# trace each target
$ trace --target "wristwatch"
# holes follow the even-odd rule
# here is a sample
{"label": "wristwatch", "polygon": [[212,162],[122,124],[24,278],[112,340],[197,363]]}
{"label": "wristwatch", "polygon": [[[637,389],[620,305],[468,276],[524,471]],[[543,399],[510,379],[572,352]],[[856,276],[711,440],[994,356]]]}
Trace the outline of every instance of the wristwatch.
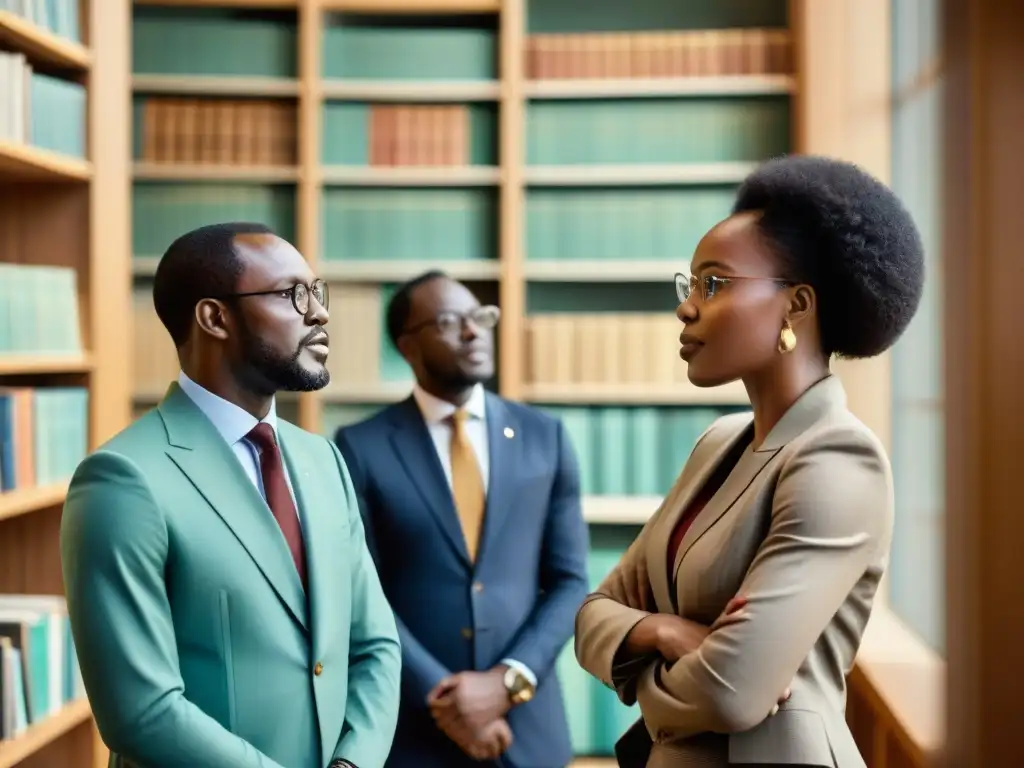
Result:
{"label": "wristwatch", "polygon": [[513,705],[519,705],[530,701],[533,697],[535,690],[533,685],[525,675],[517,669],[509,666],[504,673],[503,678],[503,682],[510,700]]}
{"label": "wristwatch", "polygon": [[336,759],[329,764],[328,768],[356,768],[353,764],[346,760],[342,759]]}

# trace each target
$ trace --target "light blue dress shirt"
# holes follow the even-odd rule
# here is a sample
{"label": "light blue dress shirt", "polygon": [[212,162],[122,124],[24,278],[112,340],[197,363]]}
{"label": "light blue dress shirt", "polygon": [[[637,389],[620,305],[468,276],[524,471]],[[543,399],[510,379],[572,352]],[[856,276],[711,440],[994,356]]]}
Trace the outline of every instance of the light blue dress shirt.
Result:
{"label": "light blue dress shirt", "polygon": [[[263,485],[258,448],[245,437],[260,421],[243,409],[211,392],[189,378],[184,372],[179,372],[178,384],[185,393],[200,409],[231,448],[248,476],[265,500],[266,495]],[[277,426],[276,403],[272,401],[268,414],[262,421],[270,425],[277,437]],[[286,480],[301,523],[301,515],[286,465],[284,468]]]}

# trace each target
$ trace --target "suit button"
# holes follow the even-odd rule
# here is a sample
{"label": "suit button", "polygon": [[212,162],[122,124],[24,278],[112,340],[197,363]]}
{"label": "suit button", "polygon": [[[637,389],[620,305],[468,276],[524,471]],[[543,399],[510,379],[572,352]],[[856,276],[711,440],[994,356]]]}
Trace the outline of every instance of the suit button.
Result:
{"label": "suit button", "polygon": [[323,666],[321,662],[317,662],[314,667],[314,675],[319,676],[323,670]]}
{"label": "suit button", "polygon": [[473,587],[473,591],[478,593],[483,591],[484,587],[482,583],[480,582],[474,582]]}
{"label": "suit button", "polygon": [[470,639],[473,637],[473,633],[472,629],[468,628],[461,628],[461,634],[464,639]]}

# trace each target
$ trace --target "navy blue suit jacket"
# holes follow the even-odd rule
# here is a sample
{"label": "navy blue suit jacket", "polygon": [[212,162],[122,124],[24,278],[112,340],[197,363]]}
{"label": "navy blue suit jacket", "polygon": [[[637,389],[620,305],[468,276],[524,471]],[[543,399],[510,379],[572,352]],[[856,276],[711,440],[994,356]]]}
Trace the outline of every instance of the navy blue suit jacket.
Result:
{"label": "navy blue suit jacket", "polygon": [[444,768],[479,767],[436,727],[426,704],[427,693],[444,677],[456,671],[488,669],[508,657],[527,665],[539,679],[534,699],[506,714],[515,740],[498,764],[507,768],[560,768],[571,762],[571,746],[561,689],[554,670],[557,657],[574,632],[574,616],[588,591],[586,563],[590,539],[581,512],[579,473],[575,451],[561,422],[537,410],[487,393],[486,406],[490,469],[485,519],[475,564],[469,558],[447,480],[419,408],[412,396],[365,421],[339,430],[335,439],[346,460],[359,499],[369,546],[397,621],[402,647],[402,700],[397,731],[388,762],[389,768]]}

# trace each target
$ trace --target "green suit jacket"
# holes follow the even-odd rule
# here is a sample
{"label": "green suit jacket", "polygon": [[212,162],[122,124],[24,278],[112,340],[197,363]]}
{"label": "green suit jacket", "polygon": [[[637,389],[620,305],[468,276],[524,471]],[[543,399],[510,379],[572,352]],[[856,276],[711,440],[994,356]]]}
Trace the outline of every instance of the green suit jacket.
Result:
{"label": "green suit jacket", "polygon": [[68,609],[83,678],[101,736],[112,751],[111,766],[126,763],[148,768],[324,768],[333,758],[344,758],[359,768],[382,768],[396,729],[400,679],[400,651],[394,619],[368,551],[350,477],[340,454],[330,441],[279,421],[279,440],[301,514],[309,580],[308,602],[278,524],[226,441],[177,384],[173,384],[161,404],[82,461],[71,482],[61,524],[61,548]]}

